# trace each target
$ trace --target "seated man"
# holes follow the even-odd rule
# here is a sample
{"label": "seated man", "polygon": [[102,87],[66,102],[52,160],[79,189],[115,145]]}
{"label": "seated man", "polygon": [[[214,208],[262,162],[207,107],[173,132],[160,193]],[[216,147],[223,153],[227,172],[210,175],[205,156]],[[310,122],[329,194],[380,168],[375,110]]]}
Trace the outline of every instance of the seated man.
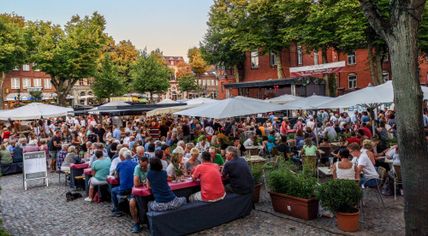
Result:
{"label": "seated man", "polygon": [[374,187],[378,185],[378,181],[379,175],[376,170],[372,162],[369,157],[368,158],[367,152],[361,152],[360,150],[360,146],[356,143],[352,143],[348,145],[348,151],[349,149],[351,155],[355,158],[357,158],[356,162],[357,164],[357,173],[363,173],[363,176],[360,181],[360,184],[369,187]]}
{"label": "seated man", "polygon": [[89,190],[88,197],[83,200],[90,202],[91,202],[94,196],[94,186],[104,185],[108,184],[106,180],[109,173],[109,169],[111,164],[111,161],[109,157],[104,157],[103,151],[99,150],[95,151],[95,155],[97,159],[93,162],[91,167],[92,169],[92,176],[90,180],[89,181],[90,186]]}
{"label": "seated man", "polygon": [[[148,171],[148,158],[143,156],[139,158],[139,163],[134,169],[134,187],[138,187],[142,186],[146,183],[146,179]],[[141,229],[140,223],[138,215],[137,204],[136,200],[132,194],[129,202],[130,212],[134,222],[134,224],[131,231],[134,233],[138,233],[142,230]],[[138,149],[137,152],[138,154]]]}
{"label": "seated man", "polygon": [[133,175],[136,164],[132,159],[132,155],[131,151],[127,150],[122,153],[124,154],[119,156],[121,162],[117,164],[116,170],[115,177],[119,179],[119,186],[112,188],[111,193],[111,197],[113,206],[112,213],[113,211],[113,216],[118,217],[123,215],[118,208],[119,202],[118,195],[126,195],[131,193],[133,185]]}
{"label": "seated man", "polygon": [[191,195],[189,198],[190,201],[197,201],[214,202],[222,200],[226,196],[223,185],[220,171],[219,170],[219,166],[211,162],[211,155],[207,152],[202,152],[202,163],[195,168],[192,176],[193,180],[200,179],[201,191]]}
{"label": "seated man", "polygon": [[226,185],[226,191],[241,194],[248,194],[253,192],[254,188],[254,183],[252,174],[250,169],[245,159],[238,157],[238,151],[234,146],[229,146],[226,150],[226,157],[227,161],[223,169],[223,176],[229,179],[230,184]]}
{"label": "seated man", "polygon": [[213,163],[218,165],[221,166],[224,164],[224,160],[222,156],[220,155],[222,154],[217,153],[216,148],[214,147],[210,147],[209,149],[209,153],[211,157],[211,162],[213,162]]}

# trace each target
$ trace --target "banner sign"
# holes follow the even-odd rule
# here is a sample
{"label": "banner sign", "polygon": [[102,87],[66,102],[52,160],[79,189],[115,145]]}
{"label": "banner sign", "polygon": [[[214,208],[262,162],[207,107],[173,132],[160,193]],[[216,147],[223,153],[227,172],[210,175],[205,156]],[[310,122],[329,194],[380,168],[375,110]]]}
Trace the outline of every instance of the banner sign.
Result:
{"label": "banner sign", "polygon": [[39,151],[35,152],[27,152],[23,154],[23,173],[24,185],[24,189],[27,190],[27,181],[32,180],[43,179],[46,186],[48,186],[48,182],[46,158],[46,153],[43,151]]}
{"label": "banner sign", "polygon": [[293,77],[316,76],[320,76],[324,74],[336,73],[341,71],[343,67],[347,66],[346,65],[345,61],[340,61],[338,62],[328,63],[309,66],[295,67],[290,67],[290,76]]}

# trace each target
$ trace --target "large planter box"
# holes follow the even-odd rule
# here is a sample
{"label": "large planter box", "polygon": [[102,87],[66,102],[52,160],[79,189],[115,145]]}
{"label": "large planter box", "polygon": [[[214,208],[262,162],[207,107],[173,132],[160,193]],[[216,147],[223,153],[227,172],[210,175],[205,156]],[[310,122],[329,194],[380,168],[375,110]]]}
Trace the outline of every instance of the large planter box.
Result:
{"label": "large planter box", "polygon": [[300,219],[309,220],[317,218],[318,212],[318,200],[314,198],[310,199],[296,198],[298,197],[291,196],[284,194],[272,192],[269,192],[271,198],[273,209],[277,212],[283,213]]}

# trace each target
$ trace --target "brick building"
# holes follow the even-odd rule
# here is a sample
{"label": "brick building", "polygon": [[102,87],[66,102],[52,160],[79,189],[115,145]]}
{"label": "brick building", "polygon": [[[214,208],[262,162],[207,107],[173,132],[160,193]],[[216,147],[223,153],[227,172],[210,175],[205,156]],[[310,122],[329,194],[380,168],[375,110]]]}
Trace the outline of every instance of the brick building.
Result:
{"label": "brick building", "polygon": [[55,88],[52,86],[50,76],[39,70],[35,69],[33,71],[33,64],[24,64],[23,66],[17,67],[8,73],[5,74],[5,78],[2,82],[1,88],[2,92],[3,103],[2,105],[3,109],[9,109],[14,108],[16,104],[21,103],[25,103],[29,102],[34,101],[34,97],[29,93],[33,93],[30,91],[42,91],[41,98],[43,100],[54,100],[56,97]]}
{"label": "brick building", "polygon": [[173,74],[170,79],[170,86],[168,90],[162,97],[164,99],[166,98],[174,100],[178,100],[187,98],[189,99],[199,97],[201,96],[206,97],[216,98],[218,93],[218,81],[215,68],[211,67],[207,72],[197,77],[197,84],[203,89],[200,91],[189,92],[188,94],[182,93],[179,89],[177,77],[180,70],[185,71],[192,73],[190,65],[185,62],[183,57],[179,56],[164,56],[164,60],[167,65],[173,72]]}
{"label": "brick building", "polygon": [[[243,67],[240,72],[240,81],[236,82],[233,78],[233,73],[230,71],[219,80],[219,99],[240,95],[261,98],[260,99],[278,96],[284,94],[294,94],[302,96],[308,96],[314,94],[325,95],[325,81],[321,79],[322,76],[292,78],[290,72],[290,68],[316,65],[322,64],[321,52],[314,51],[309,53],[303,48],[297,45],[293,45],[288,48],[283,49],[280,56],[283,69],[283,79],[278,80],[275,56],[272,52],[263,54],[259,51],[246,52],[246,58]],[[339,72],[335,72],[336,78],[336,82],[337,94],[342,94],[352,90],[368,86],[371,82],[370,67],[368,61],[368,51],[365,49],[358,49],[348,53],[339,53],[333,50],[327,50],[327,62],[338,62],[342,61],[346,64]],[[426,58],[421,60],[420,69],[420,81],[424,84],[428,84],[428,64]],[[390,64],[387,57],[382,66],[383,80],[391,80],[391,75]]]}

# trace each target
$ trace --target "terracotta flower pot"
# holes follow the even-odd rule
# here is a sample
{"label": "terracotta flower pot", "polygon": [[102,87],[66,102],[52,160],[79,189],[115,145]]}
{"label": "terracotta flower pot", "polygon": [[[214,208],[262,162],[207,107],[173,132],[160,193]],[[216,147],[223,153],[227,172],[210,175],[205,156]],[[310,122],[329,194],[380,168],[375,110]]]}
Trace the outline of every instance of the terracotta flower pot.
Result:
{"label": "terracotta flower pot", "polygon": [[355,232],[359,230],[359,213],[360,215],[359,209],[357,212],[353,213],[346,213],[336,212],[336,219],[337,227],[341,230],[347,232]]}
{"label": "terracotta flower pot", "polygon": [[259,183],[255,185],[254,191],[252,197],[253,203],[259,203],[260,198],[260,194],[262,183]]}
{"label": "terracotta flower pot", "polygon": [[318,212],[318,200],[314,198],[309,199],[305,199],[274,192],[269,192],[272,202],[273,209],[278,212],[282,213],[298,218],[306,220],[316,219]]}

